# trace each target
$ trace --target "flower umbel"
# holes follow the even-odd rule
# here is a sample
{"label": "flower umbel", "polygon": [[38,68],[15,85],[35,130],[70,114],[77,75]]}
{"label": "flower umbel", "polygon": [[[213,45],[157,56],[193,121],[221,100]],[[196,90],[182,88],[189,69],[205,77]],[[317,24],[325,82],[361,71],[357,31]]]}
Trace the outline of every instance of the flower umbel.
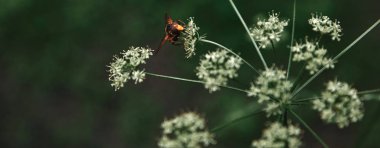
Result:
{"label": "flower umbel", "polygon": [[327,16],[324,16],[316,14],[312,14],[312,18],[309,19],[309,24],[313,27],[313,31],[319,32],[322,34],[330,34],[332,38],[332,40],[335,40],[340,41],[340,37],[342,36],[342,27],[340,26],[340,22],[336,20],[335,21],[329,20],[331,19]]}
{"label": "flower umbel", "polygon": [[283,109],[286,105],[290,104],[291,90],[293,84],[290,81],[286,80],[286,72],[278,69],[271,68],[262,72],[255,82],[251,84],[251,86],[249,90],[248,91],[248,96],[253,96],[258,98],[258,103],[261,104],[266,104],[266,107],[263,109],[267,112],[267,116],[276,115],[281,114]]}
{"label": "flower umbel", "polygon": [[313,74],[323,67],[326,66],[326,68],[334,68],[334,62],[331,58],[327,58],[326,55],[327,51],[324,47],[319,47],[317,42],[313,42],[306,39],[304,43],[297,43],[292,47],[291,48],[291,52],[295,53],[292,60],[297,62],[304,61],[308,64],[304,67],[310,72],[308,73]]}
{"label": "flower umbel", "polygon": [[138,47],[130,47],[129,50],[121,52],[121,57],[117,56],[114,56],[113,62],[108,66],[109,68],[108,73],[109,71],[109,79],[112,83],[111,84],[115,89],[115,91],[123,87],[124,87],[124,83],[125,83],[130,79],[135,80],[135,84],[140,83],[144,80],[145,76],[145,74],[144,70],[137,70],[137,67],[142,64],[145,64],[147,59],[152,55],[152,51],[150,48]]}
{"label": "flower umbel", "polygon": [[192,112],[188,112],[176,117],[173,119],[164,121],[161,126],[163,130],[163,135],[157,145],[162,148],[199,148],[208,146],[216,143],[212,134],[208,132],[205,126],[205,122],[203,118],[202,118],[197,114]]}
{"label": "flower umbel", "polygon": [[224,86],[227,85],[227,82],[229,78],[234,78],[238,76],[237,71],[239,70],[240,66],[242,63],[242,59],[236,56],[230,55],[226,50],[220,49],[215,50],[217,51],[211,52],[210,52],[204,56],[201,60],[199,66],[196,68],[197,70],[196,76],[197,75],[199,79],[203,80],[205,83],[205,88],[209,90],[209,92],[213,92],[219,90],[220,86]]}
{"label": "flower umbel", "polygon": [[259,148],[282,148],[286,147],[291,148],[296,148],[300,147],[302,143],[301,143],[300,139],[301,131],[298,127],[293,125],[289,125],[288,127],[284,126],[277,122],[275,122],[270,125],[264,132],[261,138],[261,139],[253,141],[252,143],[252,147]]}
{"label": "flower umbel", "polygon": [[196,51],[195,45],[197,40],[200,38],[198,33],[199,27],[194,23],[194,19],[195,18],[191,17],[187,20],[189,21],[184,31],[183,38],[184,44],[184,48],[186,52],[187,55],[185,56],[188,58],[194,55],[195,55],[195,49]]}
{"label": "flower umbel", "polygon": [[321,118],[328,123],[336,123],[341,128],[348,126],[350,122],[356,122],[362,119],[364,114],[363,108],[363,104],[360,100],[357,95],[357,90],[350,87],[347,83],[342,82],[336,81],[331,81],[327,83],[327,87],[325,91],[321,93],[321,97],[313,101],[313,109],[319,111],[321,114]]}
{"label": "flower umbel", "polygon": [[281,34],[284,30],[284,27],[288,25],[288,20],[280,20],[279,17],[279,13],[271,12],[273,13],[269,13],[269,17],[266,21],[266,19],[261,20],[259,19],[257,23],[254,27],[250,29],[250,35],[254,37],[255,40],[259,43],[259,47],[261,48],[265,48],[273,42],[276,41],[276,42],[280,41],[281,35]]}

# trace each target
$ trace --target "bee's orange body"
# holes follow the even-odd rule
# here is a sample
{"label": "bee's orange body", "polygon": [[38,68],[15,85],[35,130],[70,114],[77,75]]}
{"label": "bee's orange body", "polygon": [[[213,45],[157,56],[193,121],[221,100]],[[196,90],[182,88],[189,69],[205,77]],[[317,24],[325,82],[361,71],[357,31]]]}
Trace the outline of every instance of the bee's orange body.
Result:
{"label": "bee's orange body", "polygon": [[185,28],[185,24],[181,21],[180,20],[174,21],[173,20],[171,17],[166,14],[165,17],[165,22],[166,20],[165,27],[165,35],[162,39],[161,43],[159,47],[156,51],[157,53],[160,50],[165,43],[167,41],[168,41],[174,45],[176,45],[179,37],[181,33]]}

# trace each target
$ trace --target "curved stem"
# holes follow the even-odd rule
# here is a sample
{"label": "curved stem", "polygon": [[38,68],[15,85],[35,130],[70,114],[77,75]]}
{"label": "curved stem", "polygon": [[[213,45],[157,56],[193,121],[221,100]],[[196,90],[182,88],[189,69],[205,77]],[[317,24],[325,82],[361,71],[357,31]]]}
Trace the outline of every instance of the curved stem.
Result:
{"label": "curved stem", "polygon": [[239,121],[241,121],[248,118],[253,116],[256,115],[257,115],[263,112],[263,110],[258,110],[256,111],[251,113],[237,118],[218,126],[212,129],[211,128],[211,132],[216,132],[229,126]]}
{"label": "curved stem", "polygon": [[253,44],[263,64],[266,70],[267,68],[268,70],[268,67],[265,60],[264,59],[264,58],[261,53],[258,46],[257,45],[254,39],[250,34],[249,30],[245,22],[237,8],[234,3],[233,0],[229,0],[231,4],[231,5],[239,18],[244,27],[247,32],[249,37],[250,37],[251,41]]}
{"label": "curved stem", "polygon": [[[345,53],[353,46],[359,41],[375,27],[380,23],[380,19],[379,19],[370,27],[363,33],[350,44],[336,56],[331,60],[335,61]],[[315,74],[311,77],[300,87],[295,91],[293,92],[292,97],[292,98],[294,97],[305,87],[313,80],[319,75],[326,69],[328,65],[326,65],[322,68]]]}
{"label": "curved stem", "polygon": [[[171,79],[183,81],[196,83],[205,84],[205,82],[197,80],[183,78],[171,76],[164,75],[152,73],[146,72],[147,75],[155,76],[158,77]],[[222,87],[227,88],[238,91],[246,93],[248,93],[248,91],[238,88],[230,86],[219,86]]]}
{"label": "curved stem", "polygon": [[[292,45],[295,43],[293,43],[294,41],[295,27],[296,6],[296,0],[294,0],[293,3],[293,12],[292,27],[291,40],[291,42],[290,47],[294,46]],[[289,56],[287,69],[286,78],[288,79],[290,71],[291,63],[292,53],[291,48],[290,49],[289,54]]]}
{"label": "curved stem", "polygon": [[312,135],[321,143],[324,148],[328,148],[327,144],[314,132],[304,120],[293,111],[294,110],[289,109],[290,112],[299,120]]}
{"label": "curved stem", "polygon": [[259,74],[258,70],[252,65],[249,63],[247,61],[237,54],[230,49],[220,44],[213,41],[212,41],[205,39],[201,39],[197,40],[199,41],[212,44],[220,47],[226,50],[234,55],[238,57],[246,64],[258,74]]}

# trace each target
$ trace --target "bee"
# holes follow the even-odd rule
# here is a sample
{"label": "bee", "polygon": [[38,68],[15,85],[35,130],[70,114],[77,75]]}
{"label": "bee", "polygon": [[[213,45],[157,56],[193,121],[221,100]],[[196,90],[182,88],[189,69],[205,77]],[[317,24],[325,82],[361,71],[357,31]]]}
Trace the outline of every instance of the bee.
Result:
{"label": "bee", "polygon": [[168,14],[165,14],[165,35],[162,39],[160,45],[155,52],[157,53],[162,47],[166,42],[167,41],[174,45],[179,45],[178,39],[181,34],[182,30],[183,32],[185,28],[185,23],[180,20],[178,20],[174,21]]}

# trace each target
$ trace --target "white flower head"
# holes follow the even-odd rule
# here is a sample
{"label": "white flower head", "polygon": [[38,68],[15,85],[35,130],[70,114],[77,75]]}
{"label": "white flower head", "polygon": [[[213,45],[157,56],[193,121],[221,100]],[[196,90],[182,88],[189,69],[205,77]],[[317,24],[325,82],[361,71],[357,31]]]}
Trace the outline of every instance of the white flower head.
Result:
{"label": "white flower head", "polygon": [[300,147],[302,143],[300,139],[301,135],[301,129],[296,126],[292,125],[287,126],[289,127],[284,126],[277,122],[274,122],[276,123],[272,123],[266,130],[265,129],[261,138],[252,142],[252,147],[259,148],[282,148],[286,147],[291,148],[296,148]]}
{"label": "white flower head", "polygon": [[216,51],[210,52],[204,56],[201,60],[199,65],[196,69],[197,71],[196,76],[197,74],[198,78],[205,82],[205,88],[209,90],[209,92],[213,92],[219,90],[221,85],[222,86],[226,86],[228,79],[234,78],[238,76],[237,71],[239,70],[240,66],[242,63],[242,59],[236,56],[232,55],[229,54],[226,50],[218,49]]}
{"label": "white flower head", "polygon": [[184,48],[186,52],[187,55],[185,56],[188,58],[194,55],[195,55],[195,50],[196,50],[195,46],[196,42],[200,38],[198,32],[198,31],[200,28],[194,23],[194,19],[195,18],[191,17],[188,19],[188,23],[184,30],[183,38],[184,44]]}
{"label": "white flower head", "polygon": [[321,115],[322,120],[326,121],[328,123],[335,123],[341,128],[348,126],[350,122],[356,122],[362,119],[363,115],[364,117],[363,104],[357,94],[357,90],[352,87],[346,83],[335,80],[336,81],[331,81],[327,83],[326,89],[321,95],[318,99],[312,101],[313,105],[313,109],[319,111]]}
{"label": "white flower head", "polygon": [[259,47],[261,48],[265,48],[273,42],[277,42],[280,41],[281,35],[284,30],[284,27],[288,25],[288,20],[280,20],[279,17],[279,13],[276,13],[272,11],[272,13],[269,13],[269,18],[267,19],[260,20],[260,18],[254,27],[250,29],[250,35],[259,43]]}
{"label": "white flower head", "polygon": [[252,83],[250,88],[248,91],[248,96],[258,97],[258,103],[260,104],[264,104],[267,106],[263,109],[266,111],[268,117],[273,115],[277,115],[281,114],[282,111],[284,106],[290,104],[291,90],[293,84],[290,81],[286,80],[286,72],[284,71],[273,68],[271,68],[262,72],[259,77],[258,77],[254,83]]}
{"label": "white flower head", "polygon": [[332,40],[335,40],[340,41],[340,37],[342,36],[342,27],[340,26],[340,22],[336,20],[334,21],[333,21],[327,16],[322,16],[322,14],[318,15],[319,14],[312,14],[312,18],[309,19],[309,24],[313,27],[312,30],[318,32],[319,32],[322,34],[330,34],[332,38]]}
{"label": "white flower head", "polygon": [[132,72],[132,77],[131,77],[134,81],[135,79],[135,84],[140,83],[145,79],[145,75],[146,75],[144,71],[145,70],[136,70]]}
{"label": "white flower head", "polygon": [[330,58],[326,58],[327,51],[328,50],[322,47],[319,47],[317,42],[310,41],[306,38],[304,43],[297,43],[293,46],[291,48],[291,52],[293,52],[293,61],[299,62],[303,61],[307,63],[305,68],[310,72],[308,73],[313,74],[325,66],[328,68],[334,68],[334,61]]}
{"label": "white flower head", "polygon": [[109,68],[108,73],[109,71],[109,79],[112,83],[111,82],[111,86],[115,88],[115,91],[123,87],[124,87],[124,83],[125,83],[130,79],[135,80],[135,84],[137,83],[141,83],[144,79],[145,78],[145,74],[144,70],[138,70],[137,67],[142,64],[145,64],[147,59],[153,54],[151,49],[150,48],[138,47],[130,47],[129,50],[121,52],[121,57],[117,56],[114,56],[113,62],[108,66]]}
{"label": "white flower head", "polygon": [[205,120],[197,114],[192,112],[188,112],[169,120],[164,121],[161,126],[163,130],[163,135],[157,145],[161,148],[199,148],[208,146],[216,143],[212,134],[206,129]]}

